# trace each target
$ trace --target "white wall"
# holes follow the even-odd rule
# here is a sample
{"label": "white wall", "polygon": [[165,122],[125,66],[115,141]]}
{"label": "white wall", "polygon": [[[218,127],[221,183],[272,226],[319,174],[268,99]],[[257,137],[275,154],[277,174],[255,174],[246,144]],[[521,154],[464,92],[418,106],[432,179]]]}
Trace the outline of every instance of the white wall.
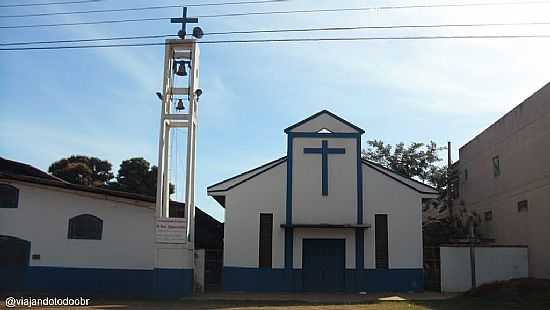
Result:
{"label": "white wall", "polygon": [[[284,268],[284,229],[280,228],[280,224],[285,223],[286,199],[286,162],[236,187],[226,193],[224,252],[224,266],[258,268],[259,234],[259,213],[274,213],[273,247],[273,268]],[[415,191],[363,164],[364,192],[364,222],[373,226],[365,231],[365,268],[375,268],[374,244],[374,214],[388,214],[389,260],[389,268],[422,268],[422,256],[421,195]],[[355,232],[350,229],[309,229],[295,229],[294,240],[294,268],[301,268],[303,238],[346,238],[346,268],[355,268]],[[343,210],[336,203],[331,214],[337,214]],[[317,218],[319,224],[329,222],[330,218]],[[300,207],[293,205],[294,215]],[[355,218],[344,222],[350,224],[355,222]],[[349,209],[355,214],[356,205]],[[318,213],[314,210],[310,210],[314,214]]]}
{"label": "white wall", "polygon": [[[293,223],[300,223],[317,224],[321,223],[336,224],[353,224],[357,222],[357,151],[355,139],[329,138],[293,138],[293,163],[292,204],[293,208],[292,219]],[[345,154],[328,154],[328,196],[322,196],[322,159],[321,154],[304,154],[304,148],[320,148],[323,140],[328,140],[328,148],[345,148]]]}
{"label": "white wall", "polygon": [[[528,250],[524,247],[477,247],[474,249],[475,257],[476,285],[517,278],[528,277]],[[440,247],[441,269],[441,290],[444,292],[464,292],[472,288],[471,277],[470,247]]]}
{"label": "white wall", "polygon": [[476,284],[479,285],[500,280],[506,280],[516,278],[528,277],[528,252],[527,248],[509,247],[489,247],[487,248],[475,248],[476,270]]}
{"label": "white wall", "polygon": [[389,268],[423,268],[422,243],[422,214],[421,195],[417,192],[367,166],[363,164],[364,204],[364,224],[370,224],[371,228],[365,230],[365,268],[375,268],[375,249],[374,222],[375,214],[388,214],[388,244]]}
{"label": "white wall", "polygon": [[259,221],[260,213],[273,213],[273,241],[272,264],[273,268],[284,268],[284,229],[279,226],[285,222],[286,198],[286,162],[272,169],[261,174],[249,181],[245,182],[229,191],[226,196],[224,234],[224,266],[231,267],[252,267],[257,268],[259,263]]}
{"label": "white wall", "polygon": [[465,292],[471,288],[471,270],[469,249],[464,247],[441,247],[440,252],[441,286],[441,291],[446,292]]}
{"label": "white wall", "polygon": [[[49,188],[23,183],[2,181],[2,183],[10,183],[19,189],[19,204],[17,209],[0,209],[0,235],[7,235],[17,237],[31,242],[31,254],[40,254],[40,260],[30,260],[30,266],[142,269],[154,269],[155,260],[154,235],[154,208],[139,206],[142,202],[133,203],[129,200],[116,201],[92,197],[88,194]],[[102,240],[90,240],[68,239],[68,223],[70,218],[81,214],[91,214],[103,219]]]}

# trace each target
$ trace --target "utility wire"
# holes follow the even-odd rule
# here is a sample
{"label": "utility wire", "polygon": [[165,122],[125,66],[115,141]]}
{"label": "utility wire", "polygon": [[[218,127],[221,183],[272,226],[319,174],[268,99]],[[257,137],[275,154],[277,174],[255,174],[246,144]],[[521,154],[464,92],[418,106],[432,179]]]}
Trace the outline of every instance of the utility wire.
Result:
{"label": "utility wire", "polygon": [[48,27],[71,26],[83,25],[102,24],[122,23],[131,22],[156,21],[163,20],[170,20],[172,17],[158,17],[154,18],[145,18],[127,19],[109,20],[99,21],[81,22],[65,23],[43,24],[18,25],[12,26],[0,26],[0,29],[6,29],[29,28]]}
{"label": "utility wire", "polygon": [[280,2],[288,2],[293,0],[253,0],[248,1],[238,1],[230,2],[210,3],[190,4],[172,5],[158,6],[154,6],[131,8],[106,9],[94,10],[79,11],[59,12],[37,13],[30,14],[10,15],[0,15],[0,18],[9,18],[32,17],[44,16],[63,15],[88,14],[95,13],[120,12],[133,11],[155,10],[160,9],[188,7],[201,7],[222,6],[235,5],[258,4]]}
{"label": "utility wire", "polygon": [[[482,23],[460,24],[437,24],[415,25],[392,25],[370,26],[336,27],[310,28],[278,29],[239,31],[213,32],[207,32],[203,35],[219,35],[242,34],[273,33],[300,32],[331,31],[357,30],[370,29],[393,29],[416,28],[436,28],[459,27],[482,27],[505,26],[539,25],[550,25],[550,22],[519,22],[515,23]],[[22,45],[45,44],[68,43],[103,41],[132,40],[137,39],[148,39],[161,38],[178,37],[174,34],[161,34],[157,35],[127,36],[83,39],[61,40],[37,41],[15,42],[0,43],[0,46]]]}
{"label": "utility wire", "polygon": [[[450,39],[507,39],[530,38],[550,38],[550,34],[534,34],[530,35],[462,35],[440,36],[419,36],[373,37],[354,37],[310,38],[267,39],[233,40],[223,40],[201,41],[200,44],[222,44],[245,43],[270,43],[293,42],[311,42],[334,41],[364,41],[387,40],[427,40]],[[45,47],[18,47],[0,48],[0,51],[44,50],[78,49],[91,48],[131,47],[160,46],[168,45],[164,42],[154,42],[152,43],[140,43],[92,45],[51,46]]]}
{"label": "utility wire", "polygon": [[[357,11],[384,10],[402,9],[423,8],[461,7],[476,6],[518,5],[549,4],[550,0],[540,0],[536,1],[524,1],[502,2],[465,3],[461,4],[445,4],[423,5],[393,6],[368,7],[348,8],[323,9],[303,10],[277,11],[252,12],[206,15],[200,15],[195,17],[206,18],[233,17],[239,16],[258,15],[288,14],[309,13],[327,13],[334,12]],[[151,18],[144,18],[122,19],[82,22],[64,23],[42,24],[16,25],[6,26],[0,26],[0,29],[35,28],[38,27],[48,27],[71,26],[98,24],[103,24],[150,21],[167,20],[171,20],[171,17],[155,17]],[[291,1],[289,0],[275,0],[276,2],[283,1]],[[0,16],[0,18],[5,17],[14,17],[12,16]]]}
{"label": "utility wire", "polygon": [[320,9],[306,10],[269,11],[263,12],[225,13],[227,14],[198,15],[195,17],[204,18],[231,17],[257,15],[291,14],[302,13],[316,13],[339,12],[360,11],[383,10],[411,9],[420,8],[434,8],[457,7],[468,7],[491,6],[516,5],[550,4],[550,0],[536,0],[534,1],[520,1],[498,2],[459,3],[435,4],[414,5],[392,6],[365,7],[349,8]]}
{"label": "utility wire", "polygon": [[104,1],[105,0],[82,0],[80,1],[76,1],[56,2],[51,2],[37,3],[17,4],[6,4],[0,5],[0,8],[22,7],[41,6],[60,5],[71,4],[75,4],[88,3]]}

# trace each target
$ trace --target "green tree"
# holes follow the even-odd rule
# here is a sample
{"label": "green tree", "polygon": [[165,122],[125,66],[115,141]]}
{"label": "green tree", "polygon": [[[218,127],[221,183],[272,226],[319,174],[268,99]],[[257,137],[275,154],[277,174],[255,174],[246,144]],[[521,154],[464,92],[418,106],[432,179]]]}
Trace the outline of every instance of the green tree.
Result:
{"label": "green tree", "polygon": [[108,161],[102,160],[96,157],[92,157],[80,155],[73,155],[67,158],[63,158],[51,164],[48,170],[49,173],[66,181],[75,184],[90,186],[101,186],[107,184],[107,182],[113,178],[112,165]]}
{"label": "green tree", "polygon": [[438,156],[438,152],[447,148],[438,147],[436,143],[432,141],[425,143],[414,142],[407,146],[403,142],[399,143],[394,146],[387,144],[380,140],[367,140],[368,148],[362,151],[363,158],[377,163],[396,172],[405,177],[418,179],[435,187],[440,191],[446,187],[446,166],[441,166],[437,165],[442,159]]}
{"label": "green tree", "polygon": [[367,142],[368,148],[362,151],[363,158],[379,164],[394,171],[402,176],[419,180],[435,187],[439,193],[438,199],[427,199],[423,201],[422,212],[423,210],[423,240],[425,245],[439,245],[464,236],[465,220],[466,216],[462,214],[449,217],[447,202],[447,167],[439,164],[442,160],[437,153],[447,148],[438,147],[436,143],[432,141],[428,143],[412,143],[407,146],[403,143],[399,143],[394,146],[387,144],[380,140],[372,140]]}
{"label": "green tree", "polygon": [[[156,196],[157,182],[157,177],[158,169],[155,165],[151,166],[148,161],[141,157],[136,157],[123,161],[121,164],[116,178],[116,182],[109,183],[107,187],[110,189],[152,196]],[[173,193],[175,189],[171,183],[170,186],[170,193]]]}

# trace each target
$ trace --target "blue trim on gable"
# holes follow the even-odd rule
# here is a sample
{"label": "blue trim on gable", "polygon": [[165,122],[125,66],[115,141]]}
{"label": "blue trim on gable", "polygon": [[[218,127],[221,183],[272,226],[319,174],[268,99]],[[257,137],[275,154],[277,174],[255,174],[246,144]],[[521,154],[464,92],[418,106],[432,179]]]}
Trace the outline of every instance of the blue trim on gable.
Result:
{"label": "blue trim on gable", "polygon": [[313,119],[319,116],[320,115],[325,113],[339,121],[356,130],[360,133],[364,133],[364,130],[354,125],[348,121],[325,109],[321,111],[316,113],[297,123],[289,127],[287,127],[284,131],[285,133],[289,133],[289,131]]}
{"label": "blue trim on gable", "polygon": [[362,172],[361,151],[361,137],[359,136],[355,139],[357,139],[356,149],[357,153],[357,209],[357,224],[363,224],[363,176]]}
{"label": "blue trim on gable", "polygon": [[[293,135],[289,133],[287,139],[287,173],[286,206],[286,224],[291,226],[292,222],[292,189],[293,159]],[[290,270],[293,266],[293,229],[285,229],[285,245],[284,249],[285,265],[285,269]]]}
{"label": "blue trim on gable", "polygon": [[288,142],[287,149],[287,180],[286,201],[286,224],[288,225],[292,224],[292,190],[293,158],[293,135],[289,134],[287,138]]}
{"label": "blue trim on gable", "polygon": [[360,134],[362,133],[320,133],[300,132],[295,132],[291,133],[288,133],[288,135],[292,135],[293,137],[300,138],[355,138],[362,135]]}
{"label": "blue trim on gable", "polygon": [[[269,163],[260,167],[262,168],[268,165],[269,164],[273,164],[272,166],[267,168],[268,169],[261,170],[242,180],[226,188],[217,190],[207,190],[208,193],[213,193],[224,192],[233,189],[233,188],[242,184],[276,167],[285,162],[285,157],[282,158],[277,160]],[[252,170],[254,170],[261,169],[259,168],[255,169]],[[235,176],[231,179],[236,178]],[[222,183],[225,182],[224,180]]]}
{"label": "blue trim on gable", "polygon": [[[303,273],[301,269],[264,268],[232,267],[224,267],[223,272],[223,283],[224,291],[259,292],[303,292],[308,290],[303,285]],[[359,292],[363,291],[372,292],[423,292],[423,269],[370,269],[358,271],[351,269],[346,269],[344,287],[339,291],[354,292]]]}
{"label": "blue trim on gable", "polygon": [[144,270],[122,269],[85,268],[46,267],[33,266],[26,269],[24,276],[24,286],[18,293],[43,294],[50,294],[68,296],[83,296],[157,298],[174,298],[191,295],[193,288],[193,269],[150,269]]}

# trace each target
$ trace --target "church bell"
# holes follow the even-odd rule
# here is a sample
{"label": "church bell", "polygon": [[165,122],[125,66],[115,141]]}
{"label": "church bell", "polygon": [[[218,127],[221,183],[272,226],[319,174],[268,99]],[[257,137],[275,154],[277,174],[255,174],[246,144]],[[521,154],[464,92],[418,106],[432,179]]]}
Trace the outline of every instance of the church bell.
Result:
{"label": "church bell", "polygon": [[175,73],[176,75],[181,76],[187,76],[187,73],[185,67],[185,62],[178,62],[177,65],[177,71]]}
{"label": "church bell", "polygon": [[181,111],[185,109],[182,99],[178,99],[177,106],[176,104],[176,109],[177,111]]}

